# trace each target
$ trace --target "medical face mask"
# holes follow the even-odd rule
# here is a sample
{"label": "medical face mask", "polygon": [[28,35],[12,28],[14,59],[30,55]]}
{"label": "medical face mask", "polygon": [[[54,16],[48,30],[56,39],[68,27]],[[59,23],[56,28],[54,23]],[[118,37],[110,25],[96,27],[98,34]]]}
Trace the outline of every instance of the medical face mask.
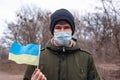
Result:
{"label": "medical face mask", "polygon": [[57,32],[59,33],[54,33],[54,39],[57,43],[61,45],[65,45],[69,44],[70,41],[72,37],[72,32]]}

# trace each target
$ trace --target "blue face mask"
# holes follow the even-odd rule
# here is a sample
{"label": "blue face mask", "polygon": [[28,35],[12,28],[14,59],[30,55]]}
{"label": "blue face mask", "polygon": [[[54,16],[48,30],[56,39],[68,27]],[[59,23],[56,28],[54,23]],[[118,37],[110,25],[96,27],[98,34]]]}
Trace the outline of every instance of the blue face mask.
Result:
{"label": "blue face mask", "polygon": [[69,44],[70,41],[72,37],[72,32],[57,32],[59,33],[54,33],[54,39],[57,43],[61,45],[65,45]]}

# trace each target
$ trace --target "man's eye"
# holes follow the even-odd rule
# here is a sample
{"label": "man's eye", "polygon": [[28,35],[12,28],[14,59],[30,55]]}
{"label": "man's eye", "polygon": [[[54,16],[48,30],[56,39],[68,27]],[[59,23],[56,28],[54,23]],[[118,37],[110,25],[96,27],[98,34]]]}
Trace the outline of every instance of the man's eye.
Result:
{"label": "man's eye", "polygon": [[55,29],[62,29],[60,27],[56,27]]}
{"label": "man's eye", "polygon": [[69,29],[71,27],[66,27],[63,29]]}

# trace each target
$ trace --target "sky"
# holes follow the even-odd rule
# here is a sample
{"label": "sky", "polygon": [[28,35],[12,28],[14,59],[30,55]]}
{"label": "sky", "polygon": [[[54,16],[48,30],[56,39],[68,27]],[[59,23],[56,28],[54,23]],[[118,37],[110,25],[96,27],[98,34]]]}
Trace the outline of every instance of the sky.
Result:
{"label": "sky", "polygon": [[36,6],[41,8],[42,9],[51,10],[49,11],[54,12],[56,9],[65,8],[71,11],[72,10],[78,11],[80,13],[84,13],[85,11],[88,12],[93,11],[94,8],[97,4],[97,0],[0,0],[0,36],[2,36],[2,33],[5,31],[6,27],[5,21],[9,22],[14,21],[16,14],[16,12],[21,6],[26,5],[36,5]]}

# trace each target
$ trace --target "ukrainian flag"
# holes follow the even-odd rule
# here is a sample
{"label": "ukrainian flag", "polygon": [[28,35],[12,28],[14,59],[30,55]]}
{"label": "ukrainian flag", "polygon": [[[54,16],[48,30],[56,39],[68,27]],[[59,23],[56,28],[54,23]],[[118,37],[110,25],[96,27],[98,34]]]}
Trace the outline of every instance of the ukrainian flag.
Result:
{"label": "ukrainian flag", "polygon": [[11,46],[9,52],[9,60],[12,60],[19,64],[25,64],[34,65],[38,65],[39,60],[40,50],[41,46],[36,44],[29,44],[25,46],[23,46],[20,44],[16,42],[14,42]]}

